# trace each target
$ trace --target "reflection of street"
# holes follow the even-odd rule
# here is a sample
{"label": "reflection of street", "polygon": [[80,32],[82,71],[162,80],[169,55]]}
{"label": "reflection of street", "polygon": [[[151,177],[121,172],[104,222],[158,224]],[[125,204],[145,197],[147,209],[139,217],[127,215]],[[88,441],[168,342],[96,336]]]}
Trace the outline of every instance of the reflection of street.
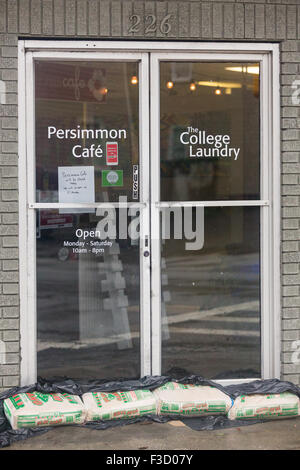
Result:
{"label": "reflection of street", "polygon": [[[254,377],[260,375],[260,335],[259,274],[258,255],[254,253],[232,255],[211,253],[198,255],[187,253],[183,256],[169,255],[166,260],[167,288],[171,295],[170,301],[166,304],[169,338],[164,338],[162,347],[163,373],[173,367],[179,367],[189,372],[212,377]],[[69,258],[65,261],[60,261],[57,256],[57,243],[47,240],[38,241],[38,360],[39,374],[44,376],[59,375],[94,377],[117,376],[139,376],[139,321],[139,279],[138,248],[121,247],[121,260],[124,267],[123,274],[126,281],[125,291],[129,301],[128,314],[130,329],[129,334],[134,347],[119,351],[118,343],[128,336],[126,332],[118,334],[114,331],[111,312],[99,310],[99,336],[79,341],[79,314],[78,259]],[[101,290],[101,280],[104,274],[99,271],[101,257],[95,258],[95,267],[92,272],[96,277],[99,289],[94,292],[95,302],[106,297]]]}
{"label": "reflection of street", "polygon": [[[78,257],[64,257],[64,262],[57,256],[62,243],[49,239],[38,240],[37,247],[38,258],[37,273],[38,300],[37,304],[38,320],[38,374],[44,376],[62,375],[92,377],[102,377],[118,370],[120,374],[123,369],[127,371],[127,375],[134,376],[139,375],[139,276],[138,247],[131,247],[126,244],[122,244],[120,259],[123,264],[126,283],[125,291],[129,301],[128,318],[130,327],[129,334],[137,332],[132,335],[133,347],[122,351],[117,348],[121,338],[116,333],[112,317],[112,312],[104,309],[103,305],[108,294],[101,289],[101,282],[105,277],[103,257],[90,255],[88,262],[90,270],[88,278],[79,277],[80,261]],[[80,306],[84,303],[93,308],[98,307],[98,318],[96,318],[97,338],[88,339],[80,342]],[[79,289],[79,279],[88,286],[91,281],[91,276],[94,276],[93,289],[88,290],[89,298],[86,297],[86,290]],[[89,328],[94,328],[92,323]]]}
{"label": "reflection of street", "polygon": [[[196,311],[175,314],[168,317],[169,331],[171,337],[170,341],[163,343],[163,356],[166,370],[172,367],[180,367],[192,373],[197,372],[207,377],[220,375],[220,368],[225,379],[230,370],[230,377],[254,377],[258,375],[257,371],[249,370],[249,365],[254,362],[259,369],[259,320],[255,312],[258,306],[257,302],[253,301],[200,312]],[[75,376],[98,376],[102,377],[116,375],[118,370],[121,376],[136,376],[136,370],[133,366],[139,356],[139,330],[132,330],[133,349],[123,350],[121,354],[117,351],[117,346],[120,336],[115,335],[83,342],[75,341],[39,341],[38,346],[40,367],[52,375],[60,370],[65,374]],[[55,363],[55,371],[50,367]]]}
{"label": "reflection of street", "polygon": [[167,269],[169,284],[174,285],[174,291],[172,295],[181,300],[183,296],[186,302],[198,305],[205,308],[209,308],[216,306],[216,302],[220,302],[220,305],[231,304],[233,296],[236,304],[239,301],[249,301],[254,299],[258,299],[257,294],[259,275],[259,256],[257,253],[237,254],[213,253],[197,255],[192,252],[186,252],[186,256],[177,256],[171,255],[166,258],[167,262]]}
{"label": "reflection of street", "polygon": [[257,253],[237,254],[212,253],[197,255],[187,253],[183,256],[170,255],[167,259],[167,271],[171,296],[171,302],[167,304],[167,309],[170,340],[163,342],[163,372],[173,367],[179,367],[191,372],[210,377],[221,376],[225,378],[244,377],[255,377],[260,375],[260,316],[259,293],[259,258]]}

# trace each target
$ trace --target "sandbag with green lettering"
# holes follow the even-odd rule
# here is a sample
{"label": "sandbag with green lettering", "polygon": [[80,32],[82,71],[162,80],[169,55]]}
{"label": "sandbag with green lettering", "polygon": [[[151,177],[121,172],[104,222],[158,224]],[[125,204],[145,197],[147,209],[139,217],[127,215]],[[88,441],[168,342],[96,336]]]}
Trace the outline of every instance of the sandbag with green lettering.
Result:
{"label": "sandbag with green lettering", "polygon": [[107,420],[118,419],[127,419],[152,414],[156,414],[156,401],[153,393],[149,390],[131,390],[133,391],[102,392],[85,393],[82,397],[87,413],[87,421]]}
{"label": "sandbag with green lettering", "polygon": [[284,392],[279,394],[264,394],[242,395],[236,398],[233,405],[228,414],[228,418],[231,420],[259,419],[282,418],[294,417],[300,415],[300,401],[298,396],[289,392]]}
{"label": "sandbag with green lettering", "polygon": [[83,424],[85,420],[85,416],[86,412],[82,402],[79,396],[62,393],[45,394],[36,391],[31,393],[22,393],[9,397],[4,400],[4,412],[12,427],[14,429],[60,425],[73,424]]}
{"label": "sandbag with green lettering", "polygon": [[164,385],[154,390],[154,394],[157,400],[157,404],[158,414],[163,415],[180,415],[185,416],[222,415],[226,414],[232,405],[232,401],[230,397],[217,388],[210,386],[206,386],[190,384],[183,384],[175,382],[169,382]]}

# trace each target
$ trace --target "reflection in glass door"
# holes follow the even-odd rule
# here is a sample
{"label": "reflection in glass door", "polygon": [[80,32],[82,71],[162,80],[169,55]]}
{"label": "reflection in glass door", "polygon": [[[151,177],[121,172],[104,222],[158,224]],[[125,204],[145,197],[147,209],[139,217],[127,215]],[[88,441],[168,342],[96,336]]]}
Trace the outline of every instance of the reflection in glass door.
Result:
{"label": "reflection in glass door", "polygon": [[[120,376],[136,377],[150,372],[150,313],[144,300],[149,298],[149,259],[143,256],[145,233],[149,233],[148,184],[148,152],[148,112],[146,96],[148,92],[147,73],[148,54],[120,54],[112,59],[109,54],[101,54],[91,60],[85,55],[77,61],[66,55],[50,61],[39,57],[34,63],[35,91],[35,189],[32,206],[36,214],[36,296],[37,348],[36,371],[39,376],[99,377]],[[142,228],[132,229],[137,218],[141,221]],[[144,185],[139,184],[143,176]]]}
{"label": "reflection in glass door", "polygon": [[[261,148],[260,61],[201,61],[183,54],[156,55],[152,60],[152,95],[159,103],[152,106],[152,126],[159,115],[160,124],[152,138],[152,188],[153,202],[152,215],[153,243],[152,260],[154,274],[152,278],[154,295],[153,314],[153,365],[155,373],[168,373],[171,369],[180,368],[184,374],[192,373],[215,379],[238,379],[262,377],[261,336],[262,309],[261,304],[261,222],[263,202],[261,188]],[[158,296],[161,300],[160,314],[156,314],[158,303]],[[160,156],[158,161],[153,161],[156,153]],[[158,270],[162,276],[158,282]]]}

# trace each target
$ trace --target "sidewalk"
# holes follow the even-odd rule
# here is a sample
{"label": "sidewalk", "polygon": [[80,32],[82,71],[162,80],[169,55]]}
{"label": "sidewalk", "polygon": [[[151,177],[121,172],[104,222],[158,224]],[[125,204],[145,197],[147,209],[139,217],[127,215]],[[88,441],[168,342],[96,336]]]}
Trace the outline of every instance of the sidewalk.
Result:
{"label": "sidewalk", "polygon": [[44,434],[13,445],[2,450],[53,450],[57,449],[72,450],[87,450],[98,449],[110,451],[117,450],[135,450],[139,449],[156,450],[243,450],[300,450],[300,418],[281,420],[267,423],[215,431],[194,431],[179,421],[174,421],[164,424],[154,423],[134,424],[100,431],[69,426],[54,429]]}

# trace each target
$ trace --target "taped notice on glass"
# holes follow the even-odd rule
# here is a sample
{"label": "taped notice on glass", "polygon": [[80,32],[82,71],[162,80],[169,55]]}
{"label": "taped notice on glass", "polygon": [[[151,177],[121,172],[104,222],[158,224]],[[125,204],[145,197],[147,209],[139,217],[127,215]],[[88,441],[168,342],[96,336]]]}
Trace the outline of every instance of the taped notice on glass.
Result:
{"label": "taped notice on glass", "polygon": [[[58,197],[59,203],[70,203],[74,204],[79,203],[95,203],[94,166],[66,166],[64,167],[58,167]],[[60,209],[58,213],[71,213],[94,212],[96,209]]]}

